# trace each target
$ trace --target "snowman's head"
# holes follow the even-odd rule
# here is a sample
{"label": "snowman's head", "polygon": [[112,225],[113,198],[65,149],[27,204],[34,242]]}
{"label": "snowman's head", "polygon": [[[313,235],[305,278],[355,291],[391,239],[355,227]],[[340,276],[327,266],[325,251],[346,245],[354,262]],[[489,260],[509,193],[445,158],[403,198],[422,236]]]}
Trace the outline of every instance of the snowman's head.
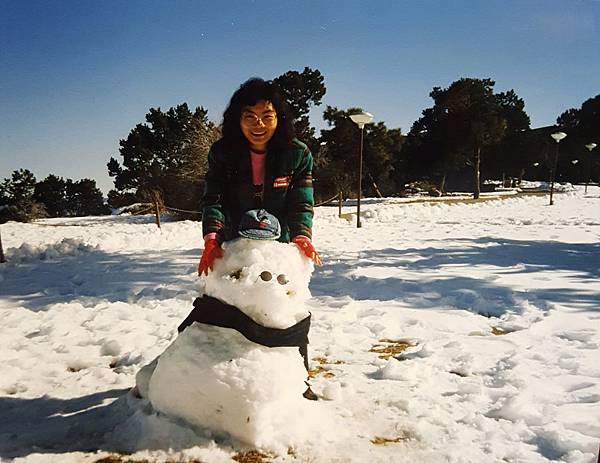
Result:
{"label": "snowman's head", "polygon": [[296,245],[267,240],[241,238],[223,244],[224,257],[215,261],[214,268],[205,279],[205,293],[237,307],[261,325],[274,328],[288,328],[309,315],[304,302],[311,296],[308,287],[311,275],[314,268],[312,262],[301,254]]}

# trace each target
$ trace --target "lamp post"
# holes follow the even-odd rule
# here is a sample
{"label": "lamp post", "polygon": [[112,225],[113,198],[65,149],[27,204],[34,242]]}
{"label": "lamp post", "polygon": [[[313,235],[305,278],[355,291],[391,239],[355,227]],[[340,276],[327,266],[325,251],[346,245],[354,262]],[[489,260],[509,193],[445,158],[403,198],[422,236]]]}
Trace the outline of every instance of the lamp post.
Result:
{"label": "lamp post", "polygon": [[363,113],[355,114],[350,116],[351,120],[358,125],[361,131],[360,153],[359,162],[359,180],[357,202],[357,228],[361,228],[362,224],[360,218],[360,204],[362,184],[362,167],[363,149],[364,129],[364,125],[370,123],[373,119],[373,115],[367,112],[361,112]]}
{"label": "lamp post", "polygon": [[554,164],[553,168],[551,171],[551,179],[550,200],[549,205],[553,205],[553,196],[554,184],[556,172],[558,166],[559,148],[559,144],[561,140],[565,138],[567,134],[563,132],[556,132],[551,134],[551,136],[556,142],[556,150]]}
{"label": "lamp post", "polygon": [[591,176],[591,171],[592,151],[597,145],[593,142],[586,145],[585,146],[589,151],[588,166],[587,173],[588,173],[585,185],[585,190],[584,194],[587,194],[587,190],[589,181]]}

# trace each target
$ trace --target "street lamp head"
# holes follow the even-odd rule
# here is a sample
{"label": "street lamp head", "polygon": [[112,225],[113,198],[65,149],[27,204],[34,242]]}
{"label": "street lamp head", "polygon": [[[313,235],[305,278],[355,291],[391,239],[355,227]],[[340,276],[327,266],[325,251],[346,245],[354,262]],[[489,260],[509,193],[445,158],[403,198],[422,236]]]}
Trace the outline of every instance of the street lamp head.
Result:
{"label": "street lamp head", "polygon": [[370,123],[373,119],[373,115],[367,112],[364,112],[356,114],[350,115],[351,120],[359,126],[359,128],[363,128],[365,124],[366,124]]}
{"label": "street lamp head", "polygon": [[591,152],[597,145],[595,144],[597,143],[592,143],[594,142],[590,143],[584,146]]}
{"label": "street lamp head", "polygon": [[567,134],[563,132],[556,132],[551,134],[551,137],[558,143],[567,136]]}

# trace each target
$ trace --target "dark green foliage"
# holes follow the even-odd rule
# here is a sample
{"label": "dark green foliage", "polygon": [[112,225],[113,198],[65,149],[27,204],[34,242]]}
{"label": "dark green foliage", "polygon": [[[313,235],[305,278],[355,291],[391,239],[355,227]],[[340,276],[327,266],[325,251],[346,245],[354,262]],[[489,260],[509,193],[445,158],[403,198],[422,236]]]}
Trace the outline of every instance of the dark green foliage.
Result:
{"label": "dark green foliage", "polygon": [[482,170],[484,177],[498,179],[504,176],[516,179],[518,183],[527,172],[530,176],[533,172],[535,162],[539,163],[543,161],[539,147],[540,138],[530,131],[530,119],[524,110],[525,102],[512,90],[507,92],[496,94],[496,99],[500,116],[505,120],[505,129],[504,136],[496,143],[489,145],[484,151],[483,156],[485,160]]}
{"label": "dark green foliage", "polygon": [[[361,112],[361,108],[351,108],[347,110],[340,110],[334,107],[328,106],[324,113],[324,119],[331,128],[321,131],[320,145],[315,155],[315,190],[318,200],[324,200],[342,190],[344,197],[356,196],[358,183],[360,147],[360,129],[348,116]],[[373,183],[376,183],[383,194],[391,194],[395,191],[390,175],[392,168],[393,160],[398,156],[403,139],[399,129],[390,130],[381,122],[376,124],[367,124],[364,129],[363,168],[363,193],[372,197],[376,194]]]}
{"label": "dark green foliage", "polygon": [[26,169],[14,170],[10,178],[4,179],[0,189],[0,199],[2,207],[0,211],[0,224],[10,220],[23,222],[27,222],[47,216],[43,204],[35,201],[34,196],[36,181],[34,174],[30,171]]}
{"label": "dark green foliage", "polygon": [[68,207],[66,193],[66,181],[61,177],[50,174],[44,180],[37,183],[35,185],[33,197],[37,202],[44,204],[47,213],[49,217],[59,217],[67,215],[68,211]]}
{"label": "dark green foliage", "polygon": [[460,169],[466,164],[466,158],[462,152],[456,148],[456,140],[447,134],[451,133],[450,122],[446,111],[438,104],[430,108],[425,109],[421,118],[415,122],[407,136],[403,146],[401,156],[397,158],[397,163],[401,163],[401,168],[395,165],[395,178],[398,186],[401,190],[405,183],[422,180],[438,183],[439,191],[443,193],[448,174]]}
{"label": "dark green foliage", "polygon": [[279,86],[284,97],[290,106],[295,118],[294,124],[297,136],[301,140],[307,144],[313,153],[317,150],[318,143],[315,137],[315,129],[310,124],[308,116],[311,106],[319,106],[326,92],[326,88],[324,84],[324,78],[320,71],[305,67],[301,74],[297,71],[289,71],[272,80]]}
{"label": "dark green foliage", "polygon": [[557,176],[558,181],[583,182],[588,180],[600,181],[600,146],[590,152],[584,146],[592,142],[600,145],[600,95],[587,99],[579,109],[572,108],[566,111],[559,116],[557,120],[558,128],[568,134],[566,139],[560,142],[560,155]]}
{"label": "dark green foliage", "polygon": [[22,169],[14,171],[10,179],[5,179],[0,189],[0,199],[4,206],[0,212],[1,221],[13,220],[27,222],[44,217],[100,215],[110,213],[110,208],[106,205],[101,191],[97,188],[95,180],[85,179],[73,182],[69,179],[65,180],[54,175],[50,174],[42,182],[36,182],[35,176],[28,170]]}
{"label": "dark green foliage", "polygon": [[135,195],[136,201],[142,202],[146,193],[153,191],[159,192],[167,206],[180,209],[199,210],[204,176],[207,168],[207,158],[209,147],[219,138],[219,130],[207,117],[207,111],[199,106],[192,113],[185,102],[165,112],[152,108],[146,116],[146,123],[137,125],[129,134],[127,139],[120,141],[120,154],[122,158],[122,164],[112,157],[108,164],[109,175],[115,178],[116,193],[112,194],[110,200],[129,198],[128,193]]}
{"label": "dark green foliage", "polygon": [[69,179],[66,181],[65,192],[67,207],[67,215],[72,216],[105,215],[110,213],[110,208],[104,203],[104,199],[101,191],[96,186],[95,180],[85,178],[75,182]]}
{"label": "dark green foliage", "polygon": [[493,92],[494,81],[487,79],[478,79],[464,78],[452,83],[446,90],[434,89],[434,100],[439,101],[442,108],[447,114],[449,131],[445,134],[450,141],[454,153],[466,156],[467,162],[473,169],[473,178],[474,198],[478,198],[480,193],[480,172],[481,152],[484,147],[496,142],[503,137],[506,126],[506,121],[503,116],[498,101]]}
{"label": "dark green foliage", "polygon": [[130,205],[136,202],[137,198],[134,193],[126,192],[120,192],[114,189],[109,191],[107,201],[110,207],[114,208],[118,208]]}
{"label": "dark green foliage", "polygon": [[480,168],[482,152],[501,141],[507,132],[521,131],[529,126],[529,119],[524,110],[524,103],[513,90],[495,95],[493,91],[494,82],[489,79],[463,78],[454,82],[446,89],[435,87],[430,94],[434,101],[434,106],[423,111],[423,115],[413,126],[408,136],[403,155],[414,180],[420,178],[437,179],[443,193],[448,175],[458,178],[467,165],[472,171],[472,179],[470,183],[477,199],[480,189]]}
{"label": "dark green foliage", "polygon": [[36,183],[34,187],[33,199],[44,207],[48,217],[82,216],[95,215],[104,215],[110,213],[110,208],[106,205],[101,191],[97,188],[95,180],[87,179],[83,179],[75,181],[50,174],[42,181]]}

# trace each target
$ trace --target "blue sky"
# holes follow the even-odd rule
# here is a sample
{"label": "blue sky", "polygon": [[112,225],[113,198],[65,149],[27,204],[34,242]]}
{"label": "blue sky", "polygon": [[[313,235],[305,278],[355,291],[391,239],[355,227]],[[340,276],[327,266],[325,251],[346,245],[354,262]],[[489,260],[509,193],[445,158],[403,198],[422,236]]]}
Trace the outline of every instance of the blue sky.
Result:
{"label": "blue sky", "polygon": [[50,173],[71,178],[93,177],[105,192],[113,186],[105,168],[110,156],[118,158],[118,143],[144,117],[150,107],[168,108],[182,102],[207,108],[210,118],[218,122],[233,91],[251,75],[270,79],[292,69],[300,71],[306,66],[322,71],[328,91],[321,107],[311,112],[312,124],[324,128],[321,113],[327,104],[343,108],[361,106],[390,127],[401,127],[404,134],[432,101],[428,96],[433,86],[445,87],[460,77],[493,78],[498,92],[513,89],[524,99],[534,127],[552,124],[560,113],[600,93],[600,0],[373,1],[335,0],[303,1],[136,1],[54,1],[0,0],[0,180],[18,168],[30,168],[40,180]]}

